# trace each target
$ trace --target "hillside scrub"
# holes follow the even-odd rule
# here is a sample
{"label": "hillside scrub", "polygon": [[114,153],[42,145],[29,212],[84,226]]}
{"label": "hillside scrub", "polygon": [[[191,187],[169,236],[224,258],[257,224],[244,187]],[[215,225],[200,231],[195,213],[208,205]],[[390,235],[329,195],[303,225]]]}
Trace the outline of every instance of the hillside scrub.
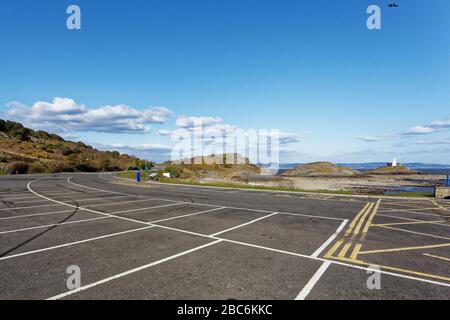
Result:
{"label": "hillside scrub", "polygon": [[[121,154],[116,151],[101,151],[89,146],[82,142],[67,141],[58,135],[49,133],[42,130],[36,131],[25,127],[19,123],[0,119],[0,163],[4,163],[3,167],[3,171],[8,172],[31,173],[48,173],[82,171],[87,172],[114,171],[125,170],[130,167],[137,167],[144,168],[145,166],[152,167],[151,163],[126,154]],[[22,162],[20,166],[14,162]]]}

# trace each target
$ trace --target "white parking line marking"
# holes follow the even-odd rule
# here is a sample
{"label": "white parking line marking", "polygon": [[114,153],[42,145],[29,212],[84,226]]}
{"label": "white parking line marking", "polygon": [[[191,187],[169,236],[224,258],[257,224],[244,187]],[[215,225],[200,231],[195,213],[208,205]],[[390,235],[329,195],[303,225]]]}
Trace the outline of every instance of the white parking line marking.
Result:
{"label": "white parking line marking", "polygon": [[405,213],[414,214],[431,216],[440,217],[440,215],[431,213],[428,213],[415,211],[400,209],[383,209],[378,211],[381,213]]}
{"label": "white parking line marking", "polygon": [[181,203],[174,203],[149,207],[134,209],[124,210],[111,213],[109,214],[113,215],[117,215],[117,214],[133,212],[146,210],[150,210],[160,208],[168,207],[173,206],[186,204],[183,202]]}
{"label": "white parking line marking", "polygon": [[0,209],[0,211],[10,210],[27,209],[38,208],[45,207],[58,206],[58,204],[50,204],[46,205],[40,205],[30,206],[20,207],[16,207],[4,208]]}
{"label": "white parking line marking", "polygon": [[321,277],[325,272],[327,270],[331,263],[329,261],[325,261],[320,267],[297,296],[294,300],[305,300],[305,299],[309,294]]}
{"label": "white parking line marking", "polygon": [[155,227],[153,226],[147,226],[145,227],[119,232],[91,238],[63,244],[36,250],[10,255],[4,257],[0,257],[0,261],[14,258],[18,257],[32,254],[56,249],[70,246],[89,242],[107,238],[116,236],[130,233],[148,229],[153,228]]}
{"label": "white parking line marking", "polygon": [[124,194],[126,193],[112,191],[108,190],[94,188],[86,186],[85,186],[72,182],[71,179],[73,177],[69,177],[67,180],[67,182],[73,185],[75,185],[79,187],[88,189],[102,192],[111,193],[120,194]]}
{"label": "white parking line marking", "polygon": [[163,219],[152,221],[148,222],[151,223],[156,223],[168,221],[181,218],[198,215],[211,212],[217,211],[219,210],[226,209],[226,207],[219,207],[221,208],[216,208],[208,210],[197,212],[194,213],[177,216]]}
{"label": "white parking line marking", "polygon": [[[326,219],[344,221],[344,218],[340,218],[324,216],[320,216],[303,214],[297,213],[279,212],[279,214],[294,215],[309,217],[320,219]],[[209,204],[197,203],[185,201],[181,201],[162,198],[153,198],[153,199],[171,202],[182,203],[199,206],[216,207],[222,207],[218,205]],[[224,207],[231,209],[248,211],[268,213],[272,213],[274,210],[267,210],[247,208],[227,206]],[[76,184],[70,180],[73,177],[69,177],[67,180],[68,183],[74,184],[78,186],[96,190],[101,190],[103,189],[92,188],[78,184]],[[111,191],[113,193],[127,194],[125,193],[123,193]],[[138,197],[144,197],[139,195],[132,195]],[[102,191],[108,192],[106,189]]]}
{"label": "white parking line marking", "polygon": [[319,247],[312,255],[312,257],[318,257],[322,252],[339,234],[343,229],[348,222],[348,220],[344,220],[340,225],[334,234]]}
{"label": "white parking line marking", "polygon": [[103,219],[112,218],[110,217],[97,217],[95,218],[85,219],[72,221],[54,224],[43,225],[32,227],[25,228],[12,230],[4,231],[0,232],[0,234],[5,234],[19,232],[37,229],[46,228],[57,226],[72,224],[86,222]]}
{"label": "white parking line marking", "polygon": [[5,217],[1,217],[0,220],[4,220],[15,219],[31,217],[48,215],[57,214],[63,213],[74,212],[74,210],[62,210],[64,211],[48,212],[44,213],[32,214],[22,215]]}
{"label": "white parking line marking", "polygon": [[149,199],[133,200],[129,201],[117,202],[102,204],[89,205],[85,205],[85,207],[93,207],[104,206],[117,205],[131,203],[139,202],[152,201],[158,200],[159,199],[151,198],[147,198]]}
{"label": "white parking line marking", "polygon": [[[68,195],[81,196],[92,195],[104,193],[105,192],[100,192],[84,193],[64,192],[60,193],[52,193],[51,195],[56,197],[57,198],[60,196]],[[22,200],[27,199],[35,199],[38,197],[28,192],[27,191],[28,196],[23,197],[5,198],[0,199],[2,201]]]}
{"label": "white parking line marking", "polygon": [[294,216],[307,217],[321,219],[336,220],[340,221],[344,221],[347,219],[331,217],[326,216],[310,215],[306,214],[292,213],[279,212],[280,215],[290,215]]}
{"label": "white parking line marking", "polygon": [[[314,257],[297,253],[256,245],[238,241],[210,236],[192,232],[185,230],[162,226],[158,225],[153,225],[160,228],[161,228],[180,232],[199,236],[209,238],[215,240],[219,240],[231,243],[239,244],[245,246],[276,252],[282,253],[294,256],[301,257],[318,261],[326,262],[327,261],[333,264],[347,267],[360,270],[371,270],[370,268],[347,263],[339,261],[324,259],[325,258]],[[442,282],[402,274],[383,270],[380,270],[380,273],[389,275],[394,276],[399,278],[408,279],[431,284],[447,287],[450,287],[450,284]],[[39,196],[39,197],[46,198],[46,197],[39,194],[30,188],[31,183],[40,180],[36,180],[28,183],[27,188],[33,193]],[[107,216],[111,216],[111,215],[99,212],[89,209],[80,208],[80,209],[91,212],[96,213]],[[133,219],[124,218],[119,216],[113,216],[121,219],[131,221],[133,221]],[[149,225],[140,221],[134,220],[134,222],[145,224]],[[58,201],[48,198],[48,200],[59,203]],[[66,203],[65,205],[72,207],[75,207]]]}
{"label": "white parking line marking", "polygon": [[268,218],[277,214],[279,213],[277,212],[275,212],[270,214],[250,221],[246,223],[241,224],[231,228],[219,232],[209,235],[212,237],[234,230],[261,220]]}
{"label": "white parking line marking", "polygon": [[[128,197],[130,196],[112,196],[105,198],[106,197],[98,198],[94,198],[82,199],[84,198],[78,199],[69,199],[63,201],[74,201],[78,202],[102,200],[114,199],[119,198]],[[12,203],[15,205],[20,205],[26,203],[45,202],[49,200],[41,199],[37,199],[39,200],[32,200],[26,201],[16,202]],[[65,198],[70,198],[68,197],[62,197]],[[12,207],[10,208],[15,208],[13,207]]]}
{"label": "white parking line marking", "polygon": [[81,287],[52,297],[46,300],[57,300],[68,296],[85,290],[105,283],[128,275],[148,268],[177,258],[185,255],[202,249],[218,243],[223,241],[221,240],[217,240],[191,249],[190,249],[168,257],[153,262],[127,271],[101,280]]}
{"label": "white parking line marking", "polygon": [[31,189],[30,185],[34,182],[42,180],[44,178],[32,181],[27,184],[27,187],[30,191],[31,192],[40,197],[48,200],[59,204],[59,205],[63,205],[81,210],[98,214],[103,216],[112,217],[123,220],[133,222],[140,224],[144,224],[148,225],[148,224],[138,220],[123,217],[111,215],[111,214],[101,212],[86,208],[80,207],[79,207],[56,200],[49,198],[38,193]]}

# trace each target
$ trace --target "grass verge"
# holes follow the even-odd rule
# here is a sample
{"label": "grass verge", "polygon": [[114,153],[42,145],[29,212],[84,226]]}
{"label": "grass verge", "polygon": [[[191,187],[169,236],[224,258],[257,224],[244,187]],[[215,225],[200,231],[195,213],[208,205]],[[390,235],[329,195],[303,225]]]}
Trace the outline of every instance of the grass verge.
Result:
{"label": "grass verge", "polygon": [[[200,183],[195,181],[178,179],[160,178],[160,183],[167,183],[183,185],[196,185],[200,186],[223,187],[227,188],[250,189],[261,190],[278,191],[301,192],[316,193],[338,194],[353,195],[356,193],[349,191],[323,190],[307,190],[292,188],[274,187],[268,186],[248,185],[244,185],[225,182],[204,183]],[[128,172],[126,173],[119,173],[116,175],[123,178],[127,178],[131,180],[136,180],[136,172]],[[145,181],[149,180],[148,177],[144,177],[142,174],[141,179]]]}

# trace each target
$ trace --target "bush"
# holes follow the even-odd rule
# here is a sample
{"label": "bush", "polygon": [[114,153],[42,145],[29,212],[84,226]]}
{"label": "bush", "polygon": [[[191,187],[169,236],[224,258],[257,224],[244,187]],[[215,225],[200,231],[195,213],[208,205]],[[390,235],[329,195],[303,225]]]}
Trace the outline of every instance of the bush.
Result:
{"label": "bush", "polygon": [[65,141],[63,138],[55,134],[49,134],[50,138],[61,142]]}
{"label": "bush", "polygon": [[100,170],[105,171],[111,171],[111,163],[109,159],[103,159],[100,163]]}
{"label": "bush", "polygon": [[67,156],[71,155],[73,152],[73,150],[66,146],[62,146],[61,149],[61,151],[62,155]]}
{"label": "bush", "polygon": [[169,172],[172,178],[178,178],[180,177],[182,173],[182,169],[180,169],[176,167],[172,166],[167,166],[169,167],[166,167],[165,171]]}
{"label": "bush", "polygon": [[9,164],[7,168],[9,172],[14,174],[16,173],[20,174],[24,174],[28,173],[29,167],[30,166],[26,163],[22,161],[17,161]]}
{"label": "bush", "polygon": [[46,132],[41,130],[39,130],[35,132],[35,136],[39,139],[50,139],[50,135]]}
{"label": "bush", "polygon": [[31,165],[30,164],[28,172],[32,174],[46,173],[46,168],[42,165],[38,163],[36,163]]}
{"label": "bush", "polygon": [[85,163],[81,163],[76,165],[76,170],[84,172],[94,172],[98,171],[97,168],[96,168],[90,164]]}
{"label": "bush", "polygon": [[55,164],[51,167],[50,167],[49,171],[53,173],[66,172],[74,172],[74,171],[73,167],[69,164],[63,162]]}

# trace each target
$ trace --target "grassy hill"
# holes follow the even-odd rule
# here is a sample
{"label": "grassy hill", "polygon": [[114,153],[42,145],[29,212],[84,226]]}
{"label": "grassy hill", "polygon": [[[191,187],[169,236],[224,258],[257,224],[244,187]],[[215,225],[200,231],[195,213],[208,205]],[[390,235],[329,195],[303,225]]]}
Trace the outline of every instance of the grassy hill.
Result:
{"label": "grassy hill", "polygon": [[400,166],[392,167],[391,167],[386,166],[371,170],[365,172],[365,174],[378,175],[403,175],[414,174],[418,174],[419,172],[415,170],[412,170],[404,166]]}
{"label": "grassy hill", "polygon": [[5,121],[0,119],[0,172],[41,173],[83,171],[87,172],[123,170],[132,167],[142,165],[143,161],[135,157],[124,154],[114,151],[100,151],[81,142],[77,142],[67,141],[60,136],[43,131],[37,131],[24,127],[22,124],[10,121]]}
{"label": "grassy hill", "polygon": [[187,159],[183,159],[166,163],[168,171],[171,171],[172,176],[177,178],[193,180],[197,181],[206,179],[217,180],[228,180],[241,174],[248,173],[259,174],[261,170],[259,167],[251,163],[249,159],[237,154],[222,154],[218,155],[201,156]]}
{"label": "grassy hill", "polygon": [[316,162],[298,166],[283,173],[282,176],[295,177],[356,177],[361,175],[361,173],[348,167],[338,166],[332,163],[328,162]]}

